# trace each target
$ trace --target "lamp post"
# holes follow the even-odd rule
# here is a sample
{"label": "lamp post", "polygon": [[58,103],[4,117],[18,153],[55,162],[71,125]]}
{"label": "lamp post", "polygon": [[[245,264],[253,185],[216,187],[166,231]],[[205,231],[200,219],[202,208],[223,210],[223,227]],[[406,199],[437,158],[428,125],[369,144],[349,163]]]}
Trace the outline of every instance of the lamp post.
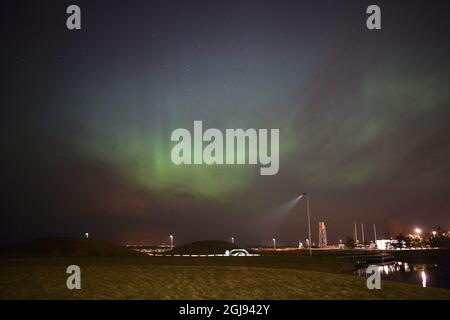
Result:
{"label": "lamp post", "polygon": [[173,248],[173,242],[174,238],[173,235],[171,235],[169,236],[170,240],[170,245],[172,251]]}
{"label": "lamp post", "polygon": [[235,241],[234,237],[231,237],[231,243],[234,244],[235,242]]}
{"label": "lamp post", "polygon": [[415,233],[419,236],[422,232],[423,231],[419,228],[415,228]]}
{"label": "lamp post", "polygon": [[309,194],[306,192],[305,192],[300,195],[299,199],[301,199],[305,196],[306,196],[307,212],[308,228],[309,244],[309,248],[310,256],[312,256],[312,247],[311,230],[310,217],[309,200]]}
{"label": "lamp post", "polygon": [[415,247],[420,245],[422,248],[422,240],[421,236],[422,230],[419,228],[415,228],[414,247]]}
{"label": "lamp post", "polygon": [[377,239],[376,226],[377,225],[373,224],[374,234],[374,239],[376,245]]}
{"label": "lamp post", "polygon": [[362,241],[363,246],[365,242],[364,225],[363,222],[361,222],[361,227]]}
{"label": "lamp post", "polygon": [[273,242],[274,250],[276,250],[276,240],[274,237],[272,240]]}

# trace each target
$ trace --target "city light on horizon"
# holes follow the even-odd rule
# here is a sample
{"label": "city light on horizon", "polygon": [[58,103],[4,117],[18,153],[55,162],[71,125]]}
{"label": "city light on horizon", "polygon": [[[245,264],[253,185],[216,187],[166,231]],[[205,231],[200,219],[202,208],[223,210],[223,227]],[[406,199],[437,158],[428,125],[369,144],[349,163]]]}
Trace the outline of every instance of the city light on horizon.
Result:
{"label": "city light on horizon", "polygon": [[171,235],[169,236],[170,240],[170,248],[173,249],[174,239],[173,235]]}

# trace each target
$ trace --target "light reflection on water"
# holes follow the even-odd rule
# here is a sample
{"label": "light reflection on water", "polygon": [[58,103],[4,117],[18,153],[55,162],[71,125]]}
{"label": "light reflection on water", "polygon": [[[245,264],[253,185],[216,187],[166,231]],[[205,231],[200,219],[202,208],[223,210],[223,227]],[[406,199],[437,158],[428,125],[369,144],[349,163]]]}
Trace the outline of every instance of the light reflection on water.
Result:
{"label": "light reflection on water", "polygon": [[[405,262],[398,261],[394,262],[388,263],[378,265],[378,269],[383,280],[398,281],[420,285],[423,287],[433,287],[450,288],[450,270],[436,264],[413,264]],[[368,265],[363,265],[354,271],[354,274],[362,277],[366,277],[366,270]]]}
{"label": "light reflection on water", "polygon": [[422,286],[425,287],[426,287],[426,275],[425,271],[423,271],[421,272],[422,280]]}

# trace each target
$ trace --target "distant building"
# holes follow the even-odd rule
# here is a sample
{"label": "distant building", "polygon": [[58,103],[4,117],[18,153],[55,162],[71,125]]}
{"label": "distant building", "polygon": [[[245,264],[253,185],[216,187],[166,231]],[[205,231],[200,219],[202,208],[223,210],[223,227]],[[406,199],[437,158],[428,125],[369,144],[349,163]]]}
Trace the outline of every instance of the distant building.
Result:
{"label": "distant building", "polygon": [[376,245],[379,250],[386,250],[390,248],[390,243],[391,245],[392,240],[376,240]]}

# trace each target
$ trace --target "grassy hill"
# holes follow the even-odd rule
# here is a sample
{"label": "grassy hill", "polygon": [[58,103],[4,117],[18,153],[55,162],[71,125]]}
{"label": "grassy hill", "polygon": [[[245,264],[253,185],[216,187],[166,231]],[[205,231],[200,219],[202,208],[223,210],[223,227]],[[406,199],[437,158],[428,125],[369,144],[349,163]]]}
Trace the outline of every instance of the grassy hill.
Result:
{"label": "grassy hill", "polygon": [[[366,277],[362,277],[346,274],[346,270],[353,265],[350,260],[327,256],[307,256],[281,253],[251,257],[158,257],[130,258],[124,257],[102,258],[88,258],[82,257],[31,259],[0,259],[0,300],[5,299],[387,299],[450,299],[450,290],[434,288],[422,288],[421,286],[382,280],[382,290],[367,290]],[[82,290],[68,290],[66,286],[67,275],[66,271],[67,265],[78,264],[82,270]],[[236,247],[229,243],[207,241],[188,245],[176,249],[197,250],[219,250]]]}
{"label": "grassy hill", "polygon": [[[365,277],[300,269],[263,267],[254,266],[254,261],[266,257],[202,258],[160,257],[149,257],[140,259],[130,258],[79,259],[75,258],[59,259],[29,259],[22,261],[0,260],[0,299],[177,299],[337,299],[450,299],[450,290],[423,287],[403,283],[387,281],[382,281],[382,290],[368,290]],[[68,290],[66,286],[67,275],[66,269],[69,264],[78,264],[82,269],[82,290]],[[329,263],[329,258],[320,258],[298,257],[304,261],[303,267],[312,259],[316,265],[325,259]],[[243,266],[220,265],[222,261],[239,261]],[[270,260],[265,265],[270,266]]]}
{"label": "grassy hill", "polygon": [[242,246],[223,241],[197,241],[199,242],[194,242],[183,246],[177,247],[167,253],[171,254],[224,254],[226,250],[245,248]]}
{"label": "grassy hill", "polygon": [[60,237],[62,238],[46,238],[34,240],[14,245],[0,250],[0,257],[64,257],[124,257],[141,256],[142,254],[131,250],[125,247],[111,244],[93,239],[88,239],[66,238]]}

